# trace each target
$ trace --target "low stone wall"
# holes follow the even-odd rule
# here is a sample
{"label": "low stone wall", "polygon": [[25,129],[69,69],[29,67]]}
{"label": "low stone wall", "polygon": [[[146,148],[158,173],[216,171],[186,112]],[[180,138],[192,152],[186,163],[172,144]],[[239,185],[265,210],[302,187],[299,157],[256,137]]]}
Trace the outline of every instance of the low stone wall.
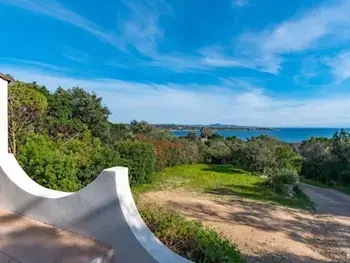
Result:
{"label": "low stone wall", "polygon": [[174,253],[161,243],[148,228],[139,215],[130,190],[128,176],[128,169],[123,167],[117,167],[104,170],[92,183],[75,193],[68,193],[50,190],[39,185],[29,178],[16,161],[13,155],[0,155],[0,209],[8,210],[53,226],[86,236],[113,248],[114,252],[114,262],[123,263],[189,263],[192,262]]}

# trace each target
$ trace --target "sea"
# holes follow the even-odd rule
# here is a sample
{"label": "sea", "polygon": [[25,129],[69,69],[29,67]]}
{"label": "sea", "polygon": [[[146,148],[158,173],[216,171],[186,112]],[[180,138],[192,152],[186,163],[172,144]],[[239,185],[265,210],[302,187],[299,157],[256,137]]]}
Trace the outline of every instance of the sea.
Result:
{"label": "sea", "polygon": [[[225,137],[234,136],[243,140],[247,139],[254,136],[258,136],[262,134],[266,134],[274,137],[280,140],[287,142],[294,143],[301,142],[304,140],[308,140],[312,137],[322,137],[331,138],[336,131],[340,131],[340,128],[276,128],[273,130],[217,130],[216,133]],[[182,129],[182,131],[177,130],[172,133],[177,136],[184,136],[189,132]],[[199,135],[201,133],[198,131],[194,131]],[[350,132],[350,129],[345,129],[345,131]]]}

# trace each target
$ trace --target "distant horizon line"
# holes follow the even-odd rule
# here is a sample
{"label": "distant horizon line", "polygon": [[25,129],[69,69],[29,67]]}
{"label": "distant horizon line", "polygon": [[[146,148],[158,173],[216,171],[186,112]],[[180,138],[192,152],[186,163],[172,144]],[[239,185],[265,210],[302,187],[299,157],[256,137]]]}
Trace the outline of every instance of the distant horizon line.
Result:
{"label": "distant horizon line", "polygon": [[[227,124],[221,124],[217,123],[213,124],[190,124],[164,123],[147,123],[150,125],[166,125],[187,126],[197,126],[210,127],[208,126],[216,127],[213,125],[222,126],[242,128],[261,128],[282,129],[287,128],[292,129],[350,129],[350,126],[346,127],[340,127],[342,126],[337,127],[327,126],[259,126],[247,125]],[[116,124],[120,123],[126,125],[130,125],[130,121],[129,123],[121,122],[111,122]]]}

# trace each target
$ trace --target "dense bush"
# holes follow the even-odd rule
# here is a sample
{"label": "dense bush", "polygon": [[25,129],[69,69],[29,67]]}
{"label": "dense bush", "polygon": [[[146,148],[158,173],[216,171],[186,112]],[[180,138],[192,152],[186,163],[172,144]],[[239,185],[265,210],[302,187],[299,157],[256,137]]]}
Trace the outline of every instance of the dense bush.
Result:
{"label": "dense bush", "polygon": [[211,139],[205,142],[208,147],[204,152],[205,156],[205,160],[209,163],[218,164],[223,164],[228,163],[231,158],[232,153],[229,147],[226,143],[224,139]]}
{"label": "dense bush", "polygon": [[304,159],[302,174],[307,178],[316,180],[331,185],[350,185],[350,134],[343,130],[339,133],[335,133],[332,139],[318,138],[312,138],[311,140],[303,142],[300,148],[300,152]]}
{"label": "dense bush", "polygon": [[278,192],[286,192],[288,185],[294,185],[299,182],[299,178],[297,173],[294,171],[289,170],[289,169],[284,168],[282,169],[276,170],[275,172],[270,175],[270,181],[273,188]]}
{"label": "dense bush", "polygon": [[150,229],[160,240],[164,244],[176,253],[177,253],[195,262],[202,263],[235,263],[244,262],[243,258],[234,245],[227,240],[221,237],[214,231],[203,227],[199,222],[186,220],[183,216],[178,213],[163,207],[147,206],[143,206],[140,210],[141,215]]}
{"label": "dense bush", "polygon": [[181,149],[183,156],[183,163],[185,164],[189,164],[198,163],[203,161],[203,155],[201,151],[200,147],[202,144],[202,143],[198,141],[186,140],[180,140]]}
{"label": "dense bush", "polygon": [[77,170],[74,156],[63,153],[58,146],[58,144],[51,140],[45,135],[30,133],[26,137],[23,143],[19,145],[19,153],[18,160],[22,167],[33,180],[44,186],[55,190],[68,191],[75,191],[79,189],[80,185],[76,176]]}
{"label": "dense bush", "polygon": [[241,145],[241,147],[237,148],[235,153],[239,159],[239,163],[242,168],[250,170],[259,173],[263,174],[268,175],[273,172],[277,169],[281,169],[285,168],[299,173],[300,167],[301,159],[292,146],[286,143],[277,140],[277,139],[264,135],[259,136],[251,138]]}
{"label": "dense bush", "polygon": [[156,167],[155,167],[157,171],[161,171],[165,169],[167,167],[176,165],[184,163],[183,162],[183,156],[179,144],[173,143],[169,141],[163,140],[150,140],[149,143],[153,145],[154,152],[156,159]]}
{"label": "dense bush", "polygon": [[125,166],[129,168],[130,183],[133,184],[147,183],[151,182],[151,176],[154,171],[155,167],[155,158],[152,145],[146,142],[140,141],[136,141],[129,140],[125,141],[118,141],[115,146],[116,151],[118,152],[120,156],[119,163],[121,166]]}

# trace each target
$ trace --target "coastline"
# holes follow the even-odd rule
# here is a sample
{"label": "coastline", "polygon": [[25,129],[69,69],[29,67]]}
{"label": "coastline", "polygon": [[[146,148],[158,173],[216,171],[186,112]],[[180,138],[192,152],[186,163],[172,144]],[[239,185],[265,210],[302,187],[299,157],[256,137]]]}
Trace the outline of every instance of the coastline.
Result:
{"label": "coastline", "polygon": [[[340,131],[340,128],[275,128],[272,130],[246,130],[238,129],[234,130],[222,129],[213,129],[216,133],[224,137],[235,136],[240,139],[245,140],[249,138],[259,136],[265,134],[274,137],[279,140],[284,141],[288,143],[300,143],[303,141],[311,139],[313,137],[317,137],[332,138],[335,132]],[[172,129],[171,131],[174,135],[179,136],[184,136],[190,131],[195,131],[199,136],[200,132],[199,129],[195,130],[176,130]],[[344,131],[350,131],[349,128]]]}

